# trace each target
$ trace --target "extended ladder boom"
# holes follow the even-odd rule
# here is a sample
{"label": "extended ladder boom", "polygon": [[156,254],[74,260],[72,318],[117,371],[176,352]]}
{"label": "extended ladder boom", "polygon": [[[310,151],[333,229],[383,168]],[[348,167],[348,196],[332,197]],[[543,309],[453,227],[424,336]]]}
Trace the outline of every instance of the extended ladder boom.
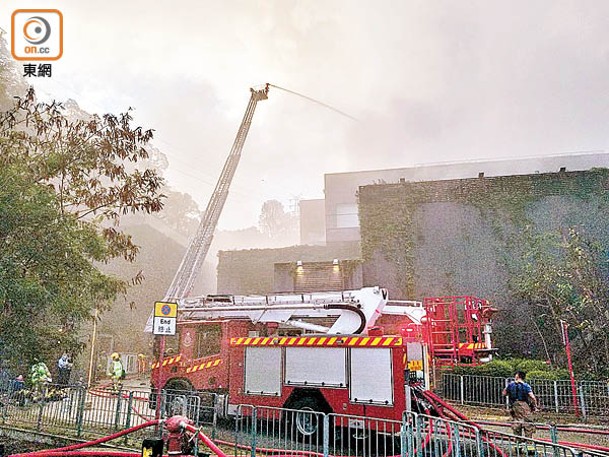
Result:
{"label": "extended ladder boom", "polygon": [[212,242],[217,223],[228,195],[230,185],[238,165],[243,147],[250,128],[255,109],[258,101],[268,99],[269,84],[266,84],[264,88],[260,90],[250,89],[251,95],[247,108],[230,152],[196,233],[190,242],[188,248],[171,284],[165,295],[164,301],[175,300],[187,297],[191,290]]}
{"label": "extended ladder boom", "polygon": [[[258,296],[212,296],[197,298],[187,298],[178,300],[178,316],[180,322],[216,319],[248,319],[255,323],[262,322],[275,322],[320,333],[341,334],[358,334],[372,326],[381,314],[387,302],[387,291],[378,287],[369,287],[358,290],[339,292],[315,293],[292,295]],[[325,318],[328,317],[338,317],[331,328],[307,322],[303,318]]]}

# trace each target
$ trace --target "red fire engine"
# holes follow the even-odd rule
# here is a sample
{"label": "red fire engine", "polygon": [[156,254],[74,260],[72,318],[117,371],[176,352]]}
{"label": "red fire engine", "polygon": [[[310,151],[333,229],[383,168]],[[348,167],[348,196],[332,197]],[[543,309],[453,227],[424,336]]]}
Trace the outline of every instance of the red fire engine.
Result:
{"label": "red fire engine", "polygon": [[153,393],[159,384],[166,391],[212,392],[217,394],[216,410],[229,417],[239,404],[319,411],[400,420],[403,411],[410,408],[411,384],[430,386],[430,372],[438,366],[461,363],[480,363],[492,353],[490,318],[493,311],[488,302],[471,297],[447,297],[427,299],[422,303],[389,301],[386,290],[378,287],[369,287],[354,291],[267,296],[211,296],[178,300],[179,353],[154,364],[152,375]]}

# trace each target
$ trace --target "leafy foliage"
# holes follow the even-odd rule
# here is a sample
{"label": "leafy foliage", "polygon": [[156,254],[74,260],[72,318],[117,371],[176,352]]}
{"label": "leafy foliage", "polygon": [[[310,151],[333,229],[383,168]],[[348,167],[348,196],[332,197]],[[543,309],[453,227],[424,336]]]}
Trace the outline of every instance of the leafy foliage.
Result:
{"label": "leafy foliage", "polygon": [[3,357],[11,361],[30,360],[35,356],[43,356],[56,349],[58,345],[70,351],[76,351],[79,346],[76,330],[78,322],[89,318],[91,306],[107,304],[118,294],[125,291],[126,285],[123,281],[103,275],[91,262],[103,260],[107,255],[108,248],[103,237],[96,232],[91,225],[80,222],[72,215],[61,215],[55,193],[47,187],[32,182],[15,169],[5,168],[0,171],[0,280],[0,306],[2,310],[0,321]]}
{"label": "leafy foliage", "polygon": [[[42,357],[64,350],[75,352],[79,350],[78,329],[82,322],[91,318],[95,309],[106,310],[117,296],[126,292],[130,282],[102,273],[98,264],[118,257],[133,262],[138,250],[131,237],[117,228],[122,215],[139,212],[157,212],[162,208],[161,179],[154,170],[140,170],[136,162],[147,158],[146,142],[152,138],[152,131],[132,127],[130,114],[81,117],[76,119],[69,117],[58,103],[38,103],[31,89],[23,99],[18,99],[13,108],[0,115],[0,238],[0,333],[2,358],[14,364],[27,363],[35,356]],[[142,274],[136,274],[131,282],[141,282]]]}
{"label": "leafy foliage", "polygon": [[[0,147],[4,153],[0,157],[0,166],[23,164],[33,182],[48,185],[54,189],[58,197],[59,208],[62,214],[71,213],[78,219],[85,219],[99,224],[107,220],[117,224],[121,215],[143,211],[147,213],[158,212],[162,208],[161,179],[153,169],[139,170],[135,165],[139,160],[148,159],[148,153],[144,145],[153,137],[153,131],[131,126],[132,117],[129,112],[118,115],[106,114],[101,117],[94,115],[84,119],[71,119],[64,114],[60,103],[36,103],[35,92],[31,88],[25,97],[18,99],[14,107],[0,116]],[[129,236],[107,225],[101,231],[110,248],[109,253],[112,257],[121,256],[132,261],[138,250]]]}
{"label": "leafy foliage", "polygon": [[556,232],[539,234],[529,233],[524,239],[522,261],[519,268],[512,277],[512,291],[519,301],[529,308],[529,314],[538,328],[547,350],[554,359],[561,359],[564,352],[561,336],[560,320],[566,321],[569,325],[569,334],[577,367],[581,371],[608,376],[607,367],[609,360],[609,285],[606,280],[609,269],[606,253],[600,244],[585,238],[576,228],[571,228],[562,233]]}
{"label": "leafy foliage", "polygon": [[200,221],[201,216],[201,212],[198,205],[190,195],[170,190],[164,190],[167,197],[163,210],[158,216],[161,219],[184,236],[190,236],[196,231]]}
{"label": "leafy foliage", "polygon": [[548,379],[553,380],[564,379],[568,379],[569,375],[566,369],[558,369],[547,364],[546,361],[530,359],[495,359],[488,363],[477,366],[463,366],[455,367],[452,371],[456,374],[501,377],[507,378],[512,376],[517,371],[524,371],[527,375],[527,379]]}

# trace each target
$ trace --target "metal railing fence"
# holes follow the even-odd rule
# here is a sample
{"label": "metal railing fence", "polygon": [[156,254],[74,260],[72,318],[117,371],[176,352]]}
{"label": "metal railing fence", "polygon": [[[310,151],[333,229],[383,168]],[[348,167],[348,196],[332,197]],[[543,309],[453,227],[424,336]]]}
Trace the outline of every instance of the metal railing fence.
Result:
{"label": "metal railing fence", "polygon": [[14,418],[23,426],[29,428],[55,430],[68,430],[76,433],[82,421],[84,406],[85,389],[77,387],[62,386],[51,384],[42,385],[36,388],[27,388],[11,383],[0,387],[0,416],[3,423],[10,423]]}
{"label": "metal railing fence", "polygon": [[[2,424],[24,427],[51,433],[59,431],[72,433],[78,437],[85,435],[105,435],[137,425],[156,418],[156,401],[152,401],[149,391],[128,390],[114,391],[110,388],[87,389],[83,386],[69,386],[50,384],[36,390],[25,388],[17,390],[0,386],[0,419]],[[183,415],[191,418],[196,426],[201,427],[203,432],[212,436],[216,426],[217,416],[214,408],[215,394],[195,394],[189,391],[183,392],[162,392],[160,418],[164,418],[174,415]]]}
{"label": "metal railing fence", "polygon": [[375,456],[392,456],[401,454],[402,444],[403,423],[399,421],[340,414],[329,414],[329,428],[328,449],[329,455]]}
{"label": "metal railing fence", "polygon": [[327,431],[327,415],[310,410],[298,410],[267,407],[257,407],[240,405],[235,423],[235,441],[238,445],[236,455],[241,455],[247,449],[253,455],[254,451],[258,453],[275,453],[279,450],[297,455],[308,455],[323,454],[324,442],[323,440]]}
{"label": "metal railing fence", "polygon": [[[555,457],[598,456],[609,457],[609,452],[589,450],[585,446],[567,443],[559,444],[558,431],[555,426],[549,437],[537,433],[538,439],[519,437],[501,431],[482,429],[473,423],[458,422],[415,413],[404,413],[401,421],[312,411],[308,409],[290,409],[241,405],[237,407],[236,414],[231,420],[219,420],[214,404],[217,399],[213,394],[196,395],[192,392],[179,392],[162,393],[159,413],[162,418],[176,414],[187,416],[229,454],[237,457],[271,455],[310,457],[342,456],[371,457],[519,457],[531,455]],[[153,419],[157,413],[155,403],[148,392],[135,390],[114,393],[109,389],[86,390],[83,386],[49,386],[45,397],[36,397],[25,391],[3,391],[0,395],[0,410],[1,422],[6,425],[77,437],[107,435]],[[142,442],[124,439],[124,443],[139,447]],[[143,431],[133,439],[140,439],[148,432]]]}
{"label": "metal railing fence", "polygon": [[235,457],[270,455],[309,457],[351,456],[360,457],[523,457],[532,455],[554,457],[607,457],[609,454],[561,444],[548,440],[532,439],[501,432],[482,430],[473,425],[415,413],[405,413],[402,421],[395,421],[336,414],[326,414],[310,411],[248,406],[239,407],[231,449]]}
{"label": "metal railing fence", "polygon": [[[600,381],[578,381],[576,385],[577,395],[574,400],[571,384],[569,380],[543,380],[534,379],[526,381],[531,385],[537,399],[541,410],[559,413],[576,413],[576,407],[584,418],[588,416],[609,416],[609,383]],[[506,398],[502,397],[501,392],[511,380],[511,378],[464,375],[445,373],[442,375],[441,394],[445,399],[462,404],[496,407],[508,407]]]}

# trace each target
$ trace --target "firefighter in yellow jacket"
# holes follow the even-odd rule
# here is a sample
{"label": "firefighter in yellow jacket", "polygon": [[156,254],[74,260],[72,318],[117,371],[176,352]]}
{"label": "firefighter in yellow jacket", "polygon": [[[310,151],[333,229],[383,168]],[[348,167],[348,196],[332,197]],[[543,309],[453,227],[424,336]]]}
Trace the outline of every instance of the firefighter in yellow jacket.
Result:
{"label": "firefighter in yellow jacket", "polygon": [[120,355],[116,352],[111,355],[112,361],[110,365],[108,375],[111,377],[113,385],[113,392],[118,393],[122,388],[122,382],[125,377],[126,373],[123,366]]}
{"label": "firefighter in yellow jacket", "polygon": [[30,372],[32,387],[32,395],[34,401],[44,400],[47,394],[48,384],[52,382],[50,371],[45,363],[37,358],[35,358],[35,364],[31,367]]}

